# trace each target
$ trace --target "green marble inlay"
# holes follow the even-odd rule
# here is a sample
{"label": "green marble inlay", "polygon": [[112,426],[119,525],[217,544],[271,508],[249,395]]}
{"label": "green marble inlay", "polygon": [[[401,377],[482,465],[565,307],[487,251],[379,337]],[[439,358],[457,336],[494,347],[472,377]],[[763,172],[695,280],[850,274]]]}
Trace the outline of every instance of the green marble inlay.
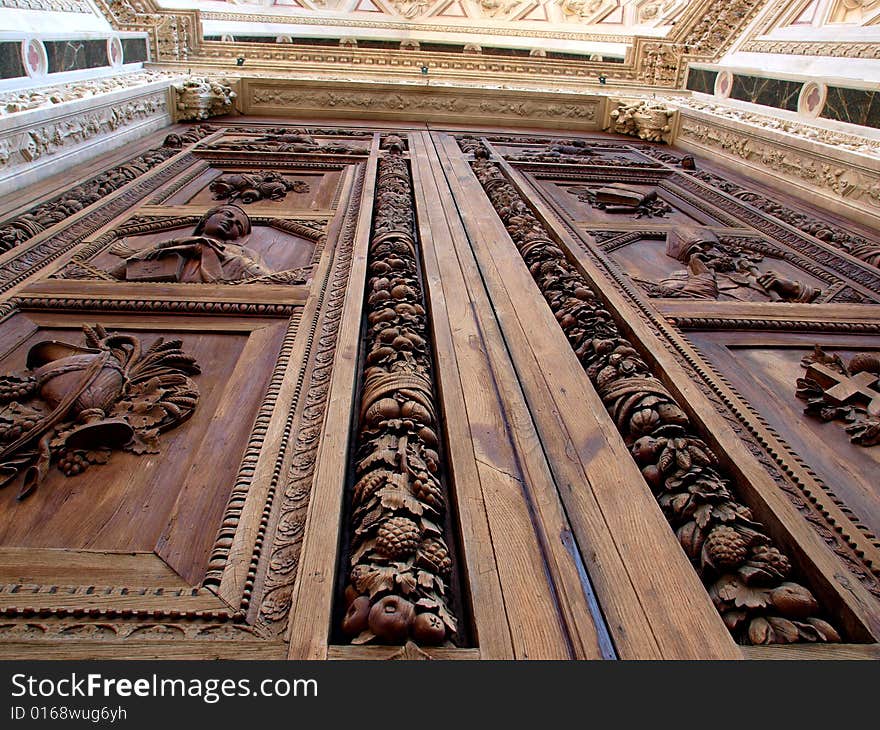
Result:
{"label": "green marble inlay", "polygon": [[708,94],[714,94],[714,87],[718,71],[691,67],[689,70],[686,88],[692,91]]}
{"label": "green marble inlay", "polygon": [[880,92],[873,90],[863,90],[830,86],[828,90],[827,99],[821,117],[859,125],[880,128]]}
{"label": "green marble inlay", "polygon": [[730,95],[731,98],[791,111],[797,111],[798,99],[803,83],[801,82],[741,75],[735,74]]}

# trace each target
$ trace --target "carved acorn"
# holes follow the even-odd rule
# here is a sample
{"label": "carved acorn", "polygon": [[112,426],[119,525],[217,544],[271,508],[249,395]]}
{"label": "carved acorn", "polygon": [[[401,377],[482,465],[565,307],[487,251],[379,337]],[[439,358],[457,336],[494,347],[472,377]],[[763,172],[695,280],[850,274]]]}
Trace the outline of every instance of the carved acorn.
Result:
{"label": "carved acorn", "polygon": [[776,609],[786,616],[801,618],[807,617],[818,611],[819,607],[815,598],[809,590],[796,583],[784,582],[777,588],[770,592],[770,601]]}
{"label": "carved acorn", "polygon": [[643,436],[633,443],[631,448],[631,452],[638,462],[643,465],[650,464],[656,457],[659,450],[657,440],[649,436]]}
{"label": "carved acorn", "polygon": [[421,644],[428,645],[437,645],[443,642],[446,636],[446,627],[441,619],[433,613],[425,612],[417,615],[414,620],[412,626],[412,635],[415,641]]}
{"label": "carved acorn", "polygon": [[413,604],[397,596],[389,595],[384,597],[374,604],[369,613],[368,624],[370,631],[382,640],[394,643],[401,643],[408,638],[411,624],[414,620],[415,612]]}
{"label": "carved acorn", "polygon": [[370,601],[367,596],[361,595],[354,599],[349,606],[342,622],[342,629],[346,634],[354,636],[361,633],[367,628],[369,617],[371,610]]}
{"label": "carved acorn", "polygon": [[418,430],[418,436],[426,446],[437,448],[438,443],[437,434],[431,428],[424,426]]}
{"label": "carved acorn", "polygon": [[654,464],[650,464],[642,469],[642,473],[646,481],[653,491],[656,492],[662,489],[664,485],[664,478],[658,466]]}
{"label": "carved acorn", "polygon": [[705,540],[705,534],[695,521],[692,520],[684,524],[678,529],[676,534],[680,544],[688,556],[692,560],[697,560],[701,554],[701,550]]}
{"label": "carved acorn", "polygon": [[394,348],[387,346],[383,346],[372,349],[367,358],[368,364],[373,364],[389,357],[396,355],[396,351]]}
{"label": "carved acorn", "polygon": [[385,520],[379,528],[377,535],[377,548],[384,555],[393,559],[405,558],[413,553],[419,545],[420,539],[420,531],[418,525],[412,520],[405,517],[397,516]]}

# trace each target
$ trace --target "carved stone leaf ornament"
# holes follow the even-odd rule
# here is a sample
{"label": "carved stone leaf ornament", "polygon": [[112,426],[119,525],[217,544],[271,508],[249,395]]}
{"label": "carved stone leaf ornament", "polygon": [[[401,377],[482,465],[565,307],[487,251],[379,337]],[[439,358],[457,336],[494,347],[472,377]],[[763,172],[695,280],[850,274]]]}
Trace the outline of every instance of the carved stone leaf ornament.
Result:
{"label": "carved stone leaf ornament", "polygon": [[91,465],[106,463],[114,450],[121,449],[137,454],[158,453],[159,435],[190,418],[198,403],[199,391],[190,376],[201,372],[193,358],[182,351],[180,340],[157,339],[146,351],[138,337],[107,332],[101,325],[83,326],[84,346],[58,341],[43,341],[30,348],[27,358],[27,371],[0,376],[0,487],[6,486],[23,472],[24,476],[18,499],[25,498],[39,486],[54,465],[67,476],[79,475]]}
{"label": "carved stone leaf ornament", "polygon": [[822,617],[820,606],[810,590],[792,581],[792,563],[754,519],[751,510],[737,498],[734,484],[678,403],[621,331],[592,288],[484,150],[477,150],[473,169],[574,350],[626,443],[683,549],[703,581],[720,615],[737,641],[746,644],[841,641],[839,631]]}

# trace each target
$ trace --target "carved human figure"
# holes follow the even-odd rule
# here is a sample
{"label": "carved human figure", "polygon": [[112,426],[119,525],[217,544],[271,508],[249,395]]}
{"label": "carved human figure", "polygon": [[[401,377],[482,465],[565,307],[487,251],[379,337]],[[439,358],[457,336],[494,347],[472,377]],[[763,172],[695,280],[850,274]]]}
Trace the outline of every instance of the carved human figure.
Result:
{"label": "carved human figure", "polygon": [[125,247],[117,247],[114,252],[118,255],[125,255],[125,261],[108,273],[116,278],[129,281],[172,281],[186,283],[206,283],[256,278],[271,274],[257,253],[241,243],[251,232],[251,222],[245,211],[235,205],[226,204],[208,210],[196,225],[192,236],[160,242],[144,250],[132,251]]}
{"label": "carved human figure", "polygon": [[674,272],[654,287],[655,293],[660,296],[707,299],[716,299],[723,296],[738,300],[750,300],[755,298],[750,291],[773,300],[792,302],[811,302],[822,293],[819,289],[782,276],[771,270],[760,270],[756,265],[764,259],[762,254],[724,246],[712,231],[702,226],[685,226],[667,233],[666,254],[687,265],[686,269]]}

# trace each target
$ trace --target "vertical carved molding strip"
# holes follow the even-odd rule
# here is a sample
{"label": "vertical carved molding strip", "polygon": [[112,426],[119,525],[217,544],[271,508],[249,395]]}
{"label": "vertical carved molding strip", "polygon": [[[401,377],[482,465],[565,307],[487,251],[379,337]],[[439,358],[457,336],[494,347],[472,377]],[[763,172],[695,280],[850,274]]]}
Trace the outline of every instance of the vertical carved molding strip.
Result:
{"label": "vertical carved molding strip", "polygon": [[458,623],[450,604],[449,585],[453,563],[444,529],[448,497],[441,474],[443,467],[438,453],[439,437],[427,319],[418,271],[413,196],[408,164],[396,142],[378,162],[375,211],[369,251],[364,360],[351,508],[349,570],[345,592],[346,610],[341,629],[355,644],[373,643],[438,645],[447,642],[456,632]]}
{"label": "vertical carved molding strip", "polygon": [[622,333],[594,291],[494,163],[488,161],[486,149],[478,149],[473,166],[476,175],[616,425],[686,554],[702,579],[716,607],[735,639],[742,644],[757,644],[841,641],[838,630],[822,618],[819,603],[809,590],[791,579],[792,563],[754,519],[751,510],[737,499],[734,486],[684,411]]}

